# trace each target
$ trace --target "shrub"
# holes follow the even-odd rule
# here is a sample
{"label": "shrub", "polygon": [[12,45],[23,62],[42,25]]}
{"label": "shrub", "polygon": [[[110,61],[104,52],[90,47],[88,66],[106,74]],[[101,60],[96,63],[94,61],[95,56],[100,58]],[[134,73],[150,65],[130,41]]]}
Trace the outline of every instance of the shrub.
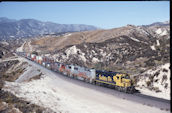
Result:
{"label": "shrub", "polygon": [[153,75],[157,77],[160,73],[160,71],[158,71]]}
{"label": "shrub", "polygon": [[156,92],[161,92],[158,87],[153,87],[153,90]]}
{"label": "shrub", "polygon": [[150,81],[153,82],[153,80],[154,76],[149,76]]}
{"label": "shrub", "polygon": [[146,81],[146,85],[149,87],[151,85],[151,81]]}
{"label": "shrub", "polygon": [[154,83],[155,82],[158,82],[159,79],[155,79]]}
{"label": "shrub", "polygon": [[167,89],[168,85],[166,82],[164,87]]}
{"label": "shrub", "polygon": [[168,72],[168,70],[167,69],[163,69],[163,72]]}
{"label": "shrub", "polygon": [[166,79],[167,81],[167,75],[163,75],[162,81],[163,83]]}
{"label": "shrub", "polygon": [[4,81],[2,80],[0,80],[0,91],[3,87]]}
{"label": "shrub", "polygon": [[140,70],[140,73],[144,73],[145,70]]}

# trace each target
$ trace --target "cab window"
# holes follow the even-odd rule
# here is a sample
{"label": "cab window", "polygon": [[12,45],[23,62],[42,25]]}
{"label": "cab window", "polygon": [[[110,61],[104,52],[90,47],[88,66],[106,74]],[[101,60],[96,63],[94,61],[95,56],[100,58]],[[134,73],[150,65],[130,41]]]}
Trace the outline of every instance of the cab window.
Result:
{"label": "cab window", "polygon": [[117,79],[119,79],[119,76],[117,76]]}
{"label": "cab window", "polygon": [[130,79],[130,76],[128,74],[124,77],[127,79]]}

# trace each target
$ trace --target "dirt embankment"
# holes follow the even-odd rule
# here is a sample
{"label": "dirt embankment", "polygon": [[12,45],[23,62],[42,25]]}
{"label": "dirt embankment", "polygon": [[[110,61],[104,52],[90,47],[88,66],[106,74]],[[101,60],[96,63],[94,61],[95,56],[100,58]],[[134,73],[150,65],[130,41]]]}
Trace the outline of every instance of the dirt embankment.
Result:
{"label": "dirt embankment", "polygon": [[[0,64],[0,113],[34,113],[40,113],[44,112],[45,113],[51,113],[53,112],[49,109],[44,108],[37,105],[36,105],[17,97],[11,93],[3,90],[2,89],[5,82],[6,81],[13,82],[18,79],[19,76],[25,71],[26,65],[28,65],[29,64],[25,62],[21,62],[18,60],[10,60],[12,61],[8,61],[2,62]],[[35,79],[40,78],[38,74],[38,77],[36,78],[32,78]]]}

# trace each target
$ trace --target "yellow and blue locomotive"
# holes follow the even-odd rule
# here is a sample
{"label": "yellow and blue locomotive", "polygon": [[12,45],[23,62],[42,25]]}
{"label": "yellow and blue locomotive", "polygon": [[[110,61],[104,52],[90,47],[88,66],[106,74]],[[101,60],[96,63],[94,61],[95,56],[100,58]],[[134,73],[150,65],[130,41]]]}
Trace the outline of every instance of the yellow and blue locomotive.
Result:
{"label": "yellow and blue locomotive", "polygon": [[135,89],[133,85],[132,81],[129,75],[125,73],[115,72],[104,71],[100,70],[96,70],[96,83],[104,85],[108,85],[120,91],[122,91],[128,93],[132,93],[136,90]]}

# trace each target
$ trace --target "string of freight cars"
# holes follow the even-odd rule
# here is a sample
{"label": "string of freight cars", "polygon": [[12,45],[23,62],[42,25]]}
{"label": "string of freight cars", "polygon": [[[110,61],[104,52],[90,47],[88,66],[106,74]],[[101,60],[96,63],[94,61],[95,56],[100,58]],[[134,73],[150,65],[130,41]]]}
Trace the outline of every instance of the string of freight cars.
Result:
{"label": "string of freight cars", "polygon": [[74,78],[97,85],[106,86],[111,87],[119,91],[125,92],[128,93],[133,93],[136,91],[134,85],[133,87],[133,82],[129,75],[125,73],[115,72],[110,72],[108,71],[91,69],[83,67],[76,65],[71,65],[73,64],[68,65],[62,64],[64,63],[57,62],[53,59],[45,56],[39,56],[35,54],[33,54],[22,52],[17,52],[17,54],[37,63],[47,68],[56,72],[59,72],[66,76]]}

